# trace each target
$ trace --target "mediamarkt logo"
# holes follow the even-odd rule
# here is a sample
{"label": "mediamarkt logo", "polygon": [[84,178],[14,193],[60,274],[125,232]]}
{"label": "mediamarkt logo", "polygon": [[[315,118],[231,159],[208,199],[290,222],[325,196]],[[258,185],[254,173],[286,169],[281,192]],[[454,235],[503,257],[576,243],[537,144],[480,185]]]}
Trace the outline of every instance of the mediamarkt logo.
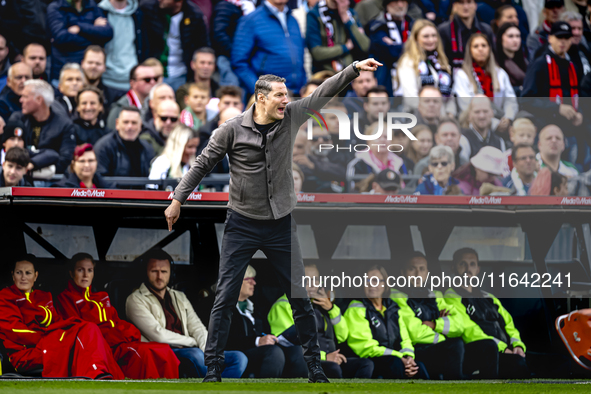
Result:
{"label": "mediamarkt logo", "polygon": [[469,200],[469,204],[501,204],[502,202],[502,198],[500,197],[492,197],[488,196],[486,197],[473,197]]}
{"label": "mediamarkt logo", "polygon": [[563,205],[591,205],[591,198],[587,198],[575,197],[574,198],[564,197],[561,201],[562,206]]}
{"label": "mediamarkt logo", "polygon": [[315,195],[303,194],[297,194],[297,201],[300,202],[314,202],[316,197]]}
{"label": "mediamarkt logo", "polygon": [[105,191],[103,191],[95,189],[74,189],[72,192],[71,197],[105,197]]}
{"label": "mediamarkt logo", "polygon": [[[196,193],[192,192],[187,199],[188,200],[201,200],[202,198],[202,194],[200,193]],[[171,192],[168,197],[169,201],[173,199],[174,192]]]}
{"label": "mediamarkt logo", "polygon": [[409,195],[403,196],[388,195],[385,199],[384,203],[417,203],[418,201],[418,197]]}

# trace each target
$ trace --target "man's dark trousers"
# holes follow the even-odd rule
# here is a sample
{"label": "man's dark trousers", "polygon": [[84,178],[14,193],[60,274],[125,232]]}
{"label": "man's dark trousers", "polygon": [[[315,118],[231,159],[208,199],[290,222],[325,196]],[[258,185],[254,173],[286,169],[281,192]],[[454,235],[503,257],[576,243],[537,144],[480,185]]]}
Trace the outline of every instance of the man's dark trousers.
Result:
{"label": "man's dark trousers", "polygon": [[304,351],[304,358],[307,363],[320,360],[320,356],[314,311],[305,289],[300,285],[304,273],[303,262],[295,223],[291,214],[276,220],[257,220],[246,217],[229,208],[226,219],[226,225],[222,241],[218,284],[214,305],[211,312],[205,356],[205,365],[223,361],[224,357],[223,353],[229,332],[232,312],[237,303],[246,269],[253,255],[260,249],[266,256],[270,265],[274,268],[279,285],[287,295],[292,307],[296,329]]}

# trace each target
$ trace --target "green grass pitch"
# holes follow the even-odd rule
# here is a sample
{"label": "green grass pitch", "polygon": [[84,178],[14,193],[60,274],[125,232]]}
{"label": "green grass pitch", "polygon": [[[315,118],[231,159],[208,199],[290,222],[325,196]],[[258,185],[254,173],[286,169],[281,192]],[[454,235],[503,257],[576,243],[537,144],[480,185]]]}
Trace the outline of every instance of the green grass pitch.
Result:
{"label": "green grass pitch", "polygon": [[465,394],[486,394],[513,393],[517,394],[542,393],[589,393],[591,389],[591,380],[555,381],[550,380],[538,381],[534,380],[526,381],[430,382],[423,381],[349,380],[335,380],[330,384],[309,384],[303,379],[270,379],[266,380],[234,379],[225,379],[223,383],[201,384],[199,380],[187,380],[137,381],[28,381],[0,380],[0,393],[37,394],[76,394],[80,393],[117,394],[155,393],[178,394],[194,391],[205,394],[210,393],[231,393],[235,394],[264,393],[302,393],[329,394],[352,393],[359,394],[388,393]]}

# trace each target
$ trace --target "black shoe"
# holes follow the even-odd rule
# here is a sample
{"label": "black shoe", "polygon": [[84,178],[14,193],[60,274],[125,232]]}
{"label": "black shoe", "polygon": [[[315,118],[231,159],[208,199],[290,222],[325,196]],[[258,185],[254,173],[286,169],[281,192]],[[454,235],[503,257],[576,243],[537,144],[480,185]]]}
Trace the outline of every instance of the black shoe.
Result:
{"label": "black shoe", "polygon": [[202,382],[204,383],[209,382],[220,382],[222,381],[221,374],[221,368],[219,364],[215,363],[208,366],[207,374],[206,375]]}
{"label": "black shoe", "polygon": [[94,378],[94,380],[114,380],[112,374],[108,373],[103,373]]}
{"label": "black shoe", "polygon": [[308,383],[330,383],[323,370],[319,362],[313,362],[308,365],[309,373],[309,378]]}

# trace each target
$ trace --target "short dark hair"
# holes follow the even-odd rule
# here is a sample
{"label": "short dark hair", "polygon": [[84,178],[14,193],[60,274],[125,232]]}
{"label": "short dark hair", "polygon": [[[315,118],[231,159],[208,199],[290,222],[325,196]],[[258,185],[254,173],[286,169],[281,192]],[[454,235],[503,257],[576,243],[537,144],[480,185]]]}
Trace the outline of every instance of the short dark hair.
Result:
{"label": "short dark hair", "polygon": [[405,264],[405,266],[409,264],[412,259],[419,257],[424,258],[426,261],[427,259],[425,255],[425,254],[419,251],[414,251],[412,252],[407,254],[404,260]]}
{"label": "short dark hair", "polygon": [[255,103],[258,99],[258,94],[261,93],[266,97],[268,97],[268,94],[272,91],[272,87],[271,83],[274,82],[285,83],[286,79],[275,75],[270,74],[266,74],[259,77],[255,84],[255,93],[254,91],[255,99]]}
{"label": "short dark hair", "polygon": [[554,189],[558,187],[559,189],[566,178],[567,179],[565,176],[555,171],[551,171],[551,180],[550,195],[555,195],[554,193]]}
{"label": "short dark hair", "polygon": [[305,91],[310,85],[313,85],[320,86],[324,81],[320,79],[311,79],[306,82],[306,84],[301,88],[301,92]]}
{"label": "short dark hair", "polygon": [[46,58],[47,56],[47,52],[48,52],[46,47],[44,44],[37,42],[30,42],[24,47],[22,52],[23,56],[26,56],[27,49],[31,46],[33,45],[40,46],[44,49],[46,53]]}
{"label": "short dark hair", "polygon": [[439,128],[442,127],[440,126],[446,123],[451,123],[455,125],[460,133],[461,133],[461,127],[459,123],[455,118],[446,116],[442,118],[441,118],[439,122],[439,124],[435,132],[435,133],[439,132]]}
{"label": "short dark hair", "polygon": [[15,146],[11,148],[6,152],[5,161],[7,162],[11,162],[23,167],[27,167],[30,162],[30,157],[29,153],[26,149]]}
{"label": "short dark hair", "polygon": [[121,109],[120,114],[125,111],[132,112],[139,114],[141,118],[141,112],[137,107],[129,106],[123,106]]}
{"label": "short dark hair", "polygon": [[76,98],[76,102],[79,103],[81,94],[85,93],[86,92],[91,92],[95,93],[98,97],[100,104],[104,106],[104,101],[105,101],[103,92],[101,90],[94,86],[90,85],[86,85],[78,92]]}
{"label": "short dark hair", "polygon": [[461,258],[466,254],[472,254],[476,255],[478,261],[480,259],[479,258],[478,254],[475,249],[467,247],[463,247],[465,248],[458,249],[453,255],[452,260],[454,264],[454,265],[460,262]]}
{"label": "short dark hair", "polygon": [[94,259],[90,254],[82,252],[81,252],[72,256],[68,263],[69,267],[69,272],[74,272],[75,267],[77,262],[84,260],[89,260],[92,262],[93,266],[96,266],[96,263]]}
{"label": "short dark hair", "polygon": [[132,80],[135,80],[135,74],[138,68],[143,66],[143,64],[138,64],[134,66],[133,66],[130,71],[129,78],[130,82]]}
{"label": "short dark hair", "polygon": [[106,59],[107,57],[106,52],[101,46],[97,45],[91,45],[87,47],[84,52],[82,62],[86,57],[87,53],[90,52],[100,53],[103,55],[105,63],[106,63]]}
{"label": "short dark hair", "polygon": [[366,96],[367,97],[369,97],[369,94],[373,93],[377,93],[384,94],[389,97],[389,95],[388,91],[385,87],[381,85],[377,85],[377,86],[371,88],[367,91]]}
{"label": "short dark hair", "polygon": [[535,151],[535,150],[532,145],[526,144],[518,144],[512,148],[511,156],[512,158],[513,163],[514,163],[518,160],[516,160],[517,156],[517,153],[519,149],[529,148]]}
{"label": "short dark hair", "polygon": [[35,255],[31,254],[21,254],[13,261],[13,265],[12,272],[14,272],[15,267],[16,269],[16,265],[18,262],[25,261],[30,262],[33,266],[34,267],[34,271],[37,272],[37,268],[36,267],[37,263],[37,259]]}
{"label": "short dark hair", "polygon": [[192,61],[193,60],[195,60],[198,54],[203,53],[210,54],[214,56],[214,57],[216,56],[215,51],[215,50],[210,47],[202,47],[198,49],[193,53]]}
{"label": "short dark hair", "polygon": [[145,269],[147,270],[148,265],[151,260],[167,260],[171,265],[173,261],[172,256],[160,248],[152,248],[139,257],[145,264]]}
{"label": "short dark hair", "polygon": [[220,99],[224,96],[229,96],[239,98],[241,101],[243,94],[243,92],[241,88],[236,86],[230,85],[219,87],[215,93],[215,97],[220,98]]}

